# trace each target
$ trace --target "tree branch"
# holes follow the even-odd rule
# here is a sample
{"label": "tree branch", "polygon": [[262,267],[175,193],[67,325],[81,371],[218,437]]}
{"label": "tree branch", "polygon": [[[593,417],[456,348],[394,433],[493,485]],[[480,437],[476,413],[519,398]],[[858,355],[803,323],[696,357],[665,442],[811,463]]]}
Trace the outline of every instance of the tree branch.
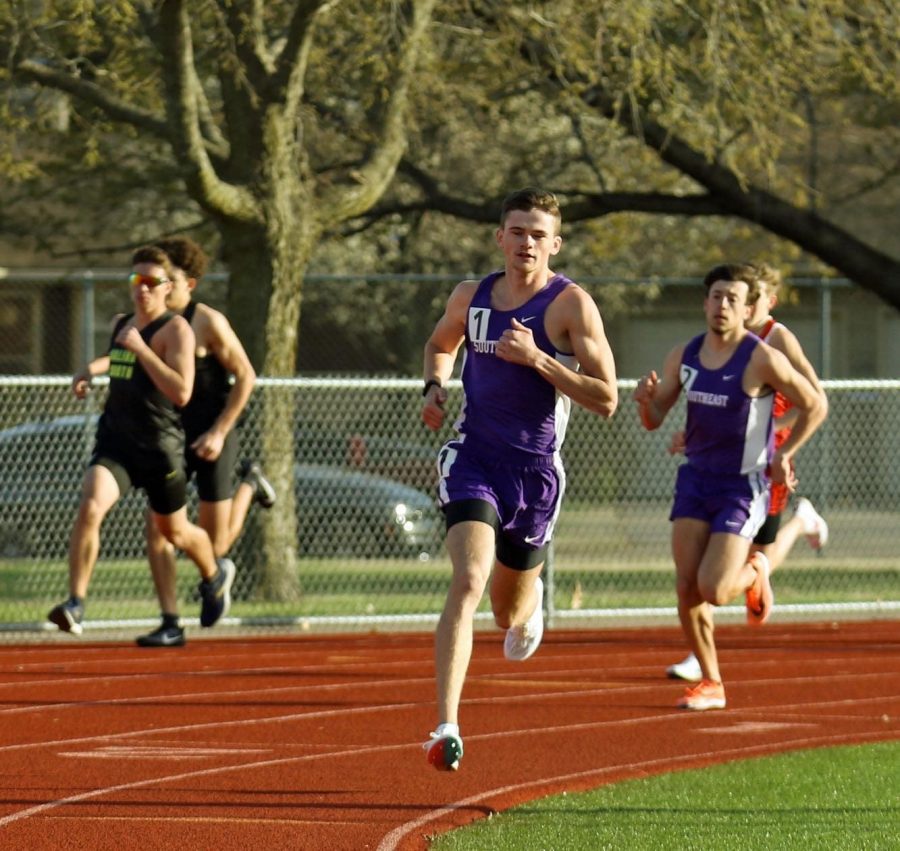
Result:
{"label": "tree branch", "polygon": [[135,127],[159,137],[167,138],[169,129],[164,117],[156,113],[133,106],[112,95],[105,89],[70,73],[56,70],[45,64],[34,60],[26,59],[19,62],[16,68],[16,73],[44,86],[69,93],[81,101],[97,107],[112,119]]}
{"label": "tree branch", "polygon": [[[659,193],[635,193],[619,192],[588,194],[576,190],[568,191],[560,189],[559,193],[565,196],[564,217],[566,222],[581,222],[621,212],[637,212],[662,215],[696,216],[729,215],[728,211],[722,209],[711,195],[676,196]],[[404,163],[400,169],[408,176],[412,176],[422,193],[420,200],[409,202],[385,202],[375,206],[363,217],[368,225],[389,216],[434,211],[470,221],[493,223],[497,221],[502,198],[494,198],[479,202],[470,202],[443,192],[433,180]]]}
{"label": "tree branch", "polygon": [[[652,119],[634,99],[623,98],[618,102],[598,84],[589,85],[576,70],[561,68],[559,58],[542,43],[531,41],[522,47],[528,58],[542,69],[546,81],[560,91],[575,92],[584,104],[620,126],[629,134],[654,150],[662,160],[706,189],[710,198],[724,214],[735,216],[754,223],[777,235],[789,240],[895,306],[900,308],[900,262],[865,243],[821,217],[815,211],[796,206],[761,188],[745,184],[734,171],[718,161],[710,160],[680,137]],[[581,82],[576,90],[572,85],[573,79]]]}
{"label": "tree branch", "polygon": [[323,224],[328,227],[366,211],[382,196],[393,177],[407,144],[406,121],[409,88],[415,71],[420,48],[431,20],[436,0],[413,0],[412,20],[398,61],[396,78],[386,105],[375,144],[366,160],[354,172],[356,183],[337,186],[329,190],[322,208],[330,212],[329,220]]}
{"label": "tree branch", "polygon": [[248,82],[255,92],[259,93],[265,86],[275,70],[275,65],[267,50],[262,24],[264,13],[262,0],[252,0],[249,11],[237,3],[219,0],[218,5],[224,16],[225,26],[231,37],[231,45]]}
{"label": "tree branch", "polygon": [[693,179],[708,190],[710,196],[724,213],[745,219],[791,241],[877,294],[889,303],[900,308],[900,262],[866,244],[847,231],[830,223],[814,211],[793,205],[773,194],[755,186],[744,186],[734,172],[719,162],[711,161],[680,138],[627,104],[617,111],[608,97],[596,87],[585,92],[583,99],[657,152],[662,160]]}
{"label": "tree branch", "polygon": [[[43,86],[68,93],[80,101],[96,107],[112,120],[132,126],[148,134],[163,138],[170,138],[170,128],[165,117],[157,113],[132,105],[113,95],[105,88],[68,72],[57,70],[37,60],[23,59],[16,67],[16,73]],[[203,143],[212,158],[219,162],[228,156],[228,146],[219,135],[218,139],[205,137]]]}
{"label": "tree branch", "polygon": [[297,3],[288,28],[285,44],[279,56],[276,67],[271,79],[270,98],[283,104],[288,114],[295,114],[303,98],[305,77],[312,45],[315,22],[323,14],[336,5],[341,0],[303,0]]}
{"label": "tree branch", "polygon": [[247,222],[260,221],[262,217],[258,204],[249,191],[221,180],[206,150],[200,129],[200,117],[197,92],[201,87],[194,68],[193,49],[189,17],[183,0],[162,0],[159,13],[160,45],[162,52],[168,111],[170,115],[172,145],[192,194],[206,209],[220,216]]}

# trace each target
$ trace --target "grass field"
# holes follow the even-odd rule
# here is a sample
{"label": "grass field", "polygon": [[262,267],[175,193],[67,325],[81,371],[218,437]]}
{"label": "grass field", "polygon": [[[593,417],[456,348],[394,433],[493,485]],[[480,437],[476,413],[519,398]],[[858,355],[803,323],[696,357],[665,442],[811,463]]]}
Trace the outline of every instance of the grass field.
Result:
{"label": "grass field", "polygon": [[[249,577],[239,571],[234,590],[233,616],[244,618],[267,618],[438,613],[443,604],[451,568],[446,557],[423,563],[413,560],[301,560],[296,600],[264,600]],[[607,569],[573,566],[554,572],[554,610],[665,607],[675,606],[673,572],[666,562],[643,567],[623,566]],[[801,561],[776,573],[776,591],[778,603],[822,603],[900,600],[900,572],[891,562],[857,567],[835,566],[813,572]],[[11,560],[0,561],[0,623],[27,623],[43,620],[49,607],[67,595],[67,565],[58,563]],[[157,606],[147,564],[136,561],[100,561],[92,581],[88,615],[89,619],[114,620],[157,617]],[[182,562],[178,574],[178,588],[184,615],[194,615],[197,574],[192,564]],[[486,594],[481,610],[489,609]]]}
{"label": "grass field", "polygon": [[725,849],[729,851],[844,851],[896,851],[900,846],[900,742],[811,750],[749,760],[614,784],[587,793],[569,794],[538,800],[437,838],[432,847],[437,851],[599,851],[607,849],[634,851],[657,851],[693,849]]}
{"label": "grass field", "polygon": [[[443,604],[450,567],[444,558],[425,564],[414,562],[323,560],[301,562],[298,599],[291,601],[269,601],[259,598],[252,586],[242,585],[240,572],[236,586],[233,614],[243,617],[390,614],[438,612]],[[662,565],[649,568],[626,568],[610,570],[570,569],[556,571],[554,605],[557,610],[674,606],[674,589],[671,569]],[[780,570],[776,576],[777,599],[781,603],[820,603],[898,599],[900,592],[900,575],[893,565],[832,568],[811,575],[802,564]],[[0,622],[23,622],[43,618],[47,605],[66,595],[68,570],[63,563],[30,563],[12,560],[0,563]],[[100,619],[156,616],[156,606],[148,568],[143,562],[99,562],[91,588],[90,617]],[[192,565],[185,563],[179,571],[179,594],[189,612],[197,577]]]}

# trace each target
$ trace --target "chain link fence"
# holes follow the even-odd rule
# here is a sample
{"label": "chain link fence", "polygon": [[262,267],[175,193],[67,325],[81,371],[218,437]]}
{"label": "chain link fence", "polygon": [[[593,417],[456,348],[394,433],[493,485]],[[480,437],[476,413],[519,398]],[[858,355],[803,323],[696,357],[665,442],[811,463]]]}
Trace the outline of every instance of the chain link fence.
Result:
{"label": "chain link fence", "polygon": [[[373,375],[403,377],[419,373],[424,338],[441,313],[452,287],[467,275],[320,275],[308,274],[303,283],[303,308],[298,329],[297,375]],[[23,375],[70,374],[108,347],[113,315],[132,310],[124,268],[75,272],[0,269],[0,374]],[[900,353],[900,312],[844,279],[791,278],[780,296],[776,315],[793,330],[821,378],[833,379],[896,379]],[[573,276],[599,303],[620,376],[637,377],[658,366],[675,341],[686,339],[702,328],[702,285],[700,279],[662,277],[652,280],[591,277],[560,268]],[[204,276],[195,297],[228,314],[228,276],[219,272]]]}
{"label": "chain link fence", "polygon": [[[408,379],[300,379],[259,380],[241,427],[242,456],[261,460],[263,407],[274,392],[297,413],[293,427],[291,499],[282,494],[270,512],[292,512],[297,540],[290,592],[279,599],[266,592],[266,572],[285,567],[265,563],[263,509],[255,506],[231,554],[238,567],[231,614],[213,633],[231,630],[421,628],[434,623],[442,606],[451,569],[443,547],[443,523],[434,501],[437,450],[450,431],[435,436],[420,423],[420,381]],[[666,453],[671,433],[683,423],[683,412],[674,410],[661,430],[648,434],[640,426],[629,397],[635,382],[621,381],[621,410],[609,421],[601,421],[575,406],[563,452],[567,471],[567,491],[547,575],[550,622],[660,616],[675,620],[668,512],[677,461]],[[800,489],[827,519],[832,533],[826,550],[815,552],[801,539],[774,581],[780,612],[896,611],[900,604],[900,381],[832,381],[827,383],[830,417],[799,457]],[[69,377],[0,377],[0,634],[8,639],[35,631],[56,638],[44,618],[51,607],[68,595],[66,546],[79,501],[81,481],[105,393],[102,382],[85,404],[73,399]],[[159,611],[143,549],[143,492],[131,492],[114,507],[101,531],[101,550],[88,597],[85,634],[99,636],[156,624]],[[178,563],[182,620],[190,626],[197,624],[196,568],[182,556]],[[449,411],[459,410],[460,389],[452,384]],[[486,600],[479,619],[489,620]],[[739,616],[740,606],[722,612]]]}

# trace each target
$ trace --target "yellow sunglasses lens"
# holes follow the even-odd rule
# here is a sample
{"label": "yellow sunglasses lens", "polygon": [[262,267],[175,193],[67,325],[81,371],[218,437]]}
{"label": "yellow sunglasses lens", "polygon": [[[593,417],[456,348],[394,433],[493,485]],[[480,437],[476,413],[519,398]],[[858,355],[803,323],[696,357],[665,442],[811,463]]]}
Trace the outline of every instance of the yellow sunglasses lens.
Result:
{"label": "yellow sunglasses lens", "polygon": [[132,273],[129,277],[129,283],[134,286],[146,285],[149,289],[154,289],[159,286],[171,281],[167,278],[163,278],[136,273]]}

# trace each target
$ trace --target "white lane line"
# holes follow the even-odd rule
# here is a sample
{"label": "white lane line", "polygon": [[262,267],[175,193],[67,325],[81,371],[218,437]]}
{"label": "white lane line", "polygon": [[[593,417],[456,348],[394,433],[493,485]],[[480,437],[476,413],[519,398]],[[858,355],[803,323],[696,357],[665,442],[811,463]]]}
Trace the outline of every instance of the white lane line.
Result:
{"label": "white lane line", "polygon": [[[626,769],[638,775],[649,769],[656,770],[673,766],[683,766],[686,758],[695,759],[713,758],[718,762],[728,757],[748,757],[757,754],[770,754],[773,747],[760,745],[724,750],[686,754],[635,763],[623,763],[611,766],[559,775],[496,788],[452,803],[425,814],[394,829],[383,838],[376,851],[396,851],[399,842],[412,832],[420,830],[427,824],[452,813],[462,808],[480,804],[491,797],[518,791],[589,778],[599,779],[608,774]],[[847,734],[833,736],[804,738],[777,743],[777,749],[800,746],[811,747],[820,747],[827,744],[836,744],[847,740]],[[854,736],[853,741],[879,739],[874,733],[858,738]]]}
{"label": "white lane line", "polygon": [[[201,700],[212,705],[218,701],[248,694],[247,688],[222,691],[205,690],[197,691],[115,698],[83,700],[35,704],[0,709],[0,716],[75,709],[91,706],[154,703],[162,699],[172,702]],[[353,681],[273,687],[252,690],[252,695],[269,697],[299,693],[305,696],[318,693],[386,687],[384,678],[361,682]],[[523,672],[490,672],[469,674],[468,681],[514,687],[543,681],[550,686],[568,686],[573,684],[553,679],[569,672],[556,669],[552,671],[530,671],[527,680],[523,678]],[[558,691],[558,696],[576,696],[587,694],[622,692],[629,690],[652,690],[667,684],[661,679],[646,683],[616,683],[607,667],[589,669],[575,668],[570,673],[579,673],[582,682],[592,675],[603,675],[612,682],[599,689]],[[882,681],[891,676],[891,672],[880,671],[864,673],[849,672],[827,675],[759,679],[752,682],[753,687],[781,684],[821,683],[824,678],[834,682],[845,680],[857,681],[876,678]],[[390,680],[392,686],[406,688],[433,681],[433,676]],[[130,677],[104,677],[90,678],[89,682],[120,682],[147,677],[158,679],[165,675],[155,674]],[[270,672],[269,667],[235,672],[228,671],[223,674],[237,676]],[[474,699],[473,703],[490,702],[501,698],[490,697]],[[297,669],[296,676],[309,674],[308,669]],[[529,694],[519,694],[514,699],[529,699]],[[552,692],[540,692],[536,697],[551,696]],[[738,688],[749,683],[736,682],[733,687]],[[214,676],[222,676],[223,672],[215,672]],[[635,674],[635,669],[631,668],[628,673]],[[48,684],[59,685],[60,680]],[[894,675],[900,679],[900,670]],[[87,680],[78,680],[80,685]],[[202,676],[212,676],[204,672]]]}
{"label": "white lane line", "polygon": [[[69,701],[12,707],[0,710],[0,715],[37,713],[49,710],[74,709],[90,706],[155,703],[162,699],[168,702],[193,701],[201,700],[210,705],[215,705],[225,699],[244,696],[249,693],[248,689],[236,689],[219,691],[205,690],[168,694],[154,693],[149,695],[126,697]],[[432,685],[434,678],[432,674],[426,677],[387,680],[383,678],[367,681],[344,680],[337,683],[310,684],[303,682],[296,685],[252,689],[253,697],[264,697],[282,696],[298,693],[305,697],[314,694],[344,691],[355,691],[369,688],[384,689],[387,684],[397,688],[407,688],[419,685]],[[521,678],[521,674],[476,674],[469,677],[470,682],[523,687],[537,683],[553,686],[576,686],[578,690],[559,691],[559,696],[584,694],[584,680],[591,675],[605,673],[604,669],[588,670],[577,669],[582,677],[578,683],[567,683],[541,677],[541,673],[537,672],[526,680]],[[664,684],[664,680],[654,683],[636,684],[619,682],[601,687],[604,692],[618,686],[620,691],[629,689],[650,690]],[[859,675],[846,674],[847,678],[858,679]],[[597,688],[589,690],[588,694],[596,694]],[[123,678],[109,678],[116,682],[121,682]],[[538,696],[549,695],[551,692],[541,692]],[[527,699],[530,695],[524,694],[518,698]],[[110,681],[104,677],[103,682]]]}
{"label": "white lane line", "polygon": [[[237,668],[231,666],[199,671],[195,669],[180,670],[175,668],[124,675],[119,675],[108,673],[76,677],[73,683],[79,685],[112,682],[150,681],[184,679],[201,679],[226,676],[269,675],[278,676],[287,674],[308,676],[312,675],[333,676],[337,673],[355,669],[370,670],[373,664],[377,664],[380,670],[414,666],[420,666],[421,662],[400,661],[388,662],[372,659],[365,663],[358,663],[354,666],[328,665],[321,663],[300,666],[270,665],[263,667]],[[65,668],[49,679],[35,680],[18,679],[8,682],[0,682],[0,689],[24,688],[29,691],[38,686],[58,686],[62,683],[71,684],[78,666],[66,664]],[[196,660],[202,664],[207,660]],[[52,672],[42,671],[49,676]],[[115,660],[110,660],[111,667]]]}
{"label": "white lane line", "polygon": [[[118,740],[147,735],[157,735],[252,725],[311,720],[388,711],[415,709],[433,703],[430,698],[399,703],[280,714],[269,716],[198,723],[156,728],[148,728],[84,737],[4,745],[0,746],[0,753],[92,742]],[[544,691],[500,697],[492,696],[464,700],[463,706],[486,705],[498,705],[508,702],[536,701],[580,697],[597,697],[627,694],[637,694],[657,690],[661,683],[632,686],[615,688],[605,687],[579,690]],[[767,713],[780,712],[826,706],[858,706],[866,704],[890,702],[900,699],[900,695],[879,695],[862,699],[851,698],[820,703],[814,701],[756,709]],[[134,699],[122,698],[96,703],[98,705],[134,702]],[[689,717],[694,713],[678,713],[673,709],[668,717]],[[420,678],[407,684],[432,683],[432,678]],[[738,708],[727,711],[754,711],[750,708]],[[863,675],[847,675],[856,682]],[[242,696],[252,692],[243,690],[235,693]],[[73,706],[96,705],[93,701]],[[334,688],[343,688],[345,684],[334,684]],[[810,677],[801,681],[822,679]],[[66,703],[63,708],[74,705]]]}
{"label": "white lane line", "polygon": [[738,723],[725,726],[698,728],[692,732],[703,734],[732,735],[736,733],[744,735],[750,735],[758,733],[766,733],[802,727],[816,728],[823,725],[816,722],[784,722],[762,721],[743,721]]}
{"label": "white lane line", "polygon": [[[400,744],[355,747],[319,754],[308,754],[246,762],[235,765],[215,767],[129,782],[95,789],[29,807],[0,818],[0,827],[16,822],[64,805],[88,800],[117,792],[218,774],[290,764],[380,753],[384,754],[418,746],[405,742]],[[550,727],[532,728],[527,730],[509,731],[468,736],[467,740],[494,740],[498,737],[510,737],[518,735],[550,734],[557,732],[625,725],[630,726],[649,723],[655,723],[672,718],[672,713],[616,721],[607,721]],[[255,719],[245,723],[255,723]]]}
{"label": "white lane line", "polygon": [[[335,826],[335,819],[293,818],[282,817],[258,818],[235,816],[190,816],[184,817],[166,815],[165,816],[105,814],[96,816],[82,814],[69,816],[62,814],[45,816],[57,822],[71,821],[77,824],[83,822],[101,822],[105,824],[116,822],[133,823],[138,830],[141,824],[158,822],[167,824],[172,823],[184,823],[190,825],[197,823],[207,823],[220,826],[224,823],[232,827],[244,825],[279,826],[292,826],[299,827],[313,825]],[[246,806],[238,804],[237,807]]]}
{"label": "white lane line", "polygon": [[[351,670],[357,667],[367,670],[376,662],[381,670],[421,665],[423,660],[405,657],[396,660],[384,659],[394,653],[402,654],[401,649],[388,647],[353,657],[336,653],[323,662],[320,654],[316,655],[316,661],[298,665],[298,656],[311,655],[309,647],[266,655],[275,661],[281,656],[289,663],[237,668],[234,663],[242,659],[257,660],[259,652],[212,654],[208,656],[177,656],[178,662],[189,662],[194,666],[183,670],[171,667],[120,676],[105,674],[88,675],[77,679],[79,683],[105,682],[111,680],[126,682],[143,679],[209,677],[232,673],[237,676],[249,674],[333,673],[335,668]],[[150,663],[151,659],[137,655],[122,657],[120,647],[114,647],[112,654],[104,658],[66,660],[62,662],[46,660],[40,663],[24,664],[5,659],[0,647],[0,676],[34,672],[43,674],[48,678],[40,680],[24,680],[18,677],[8,682],[0,682],[0,689],[31,688],[44,685],[53,686],[87,666],[92,667],[102,664],[107,668],[121,666],[132,668],[139,664]],[[655,662],[661,652],[658,648],[632,651],[604,648],[602,671],[626,670],[631,673],[661,671],[666,663]],[[583,669],[576,666],[560,667],[555,660],[571,665],[573,658],[566,647],[566,652],[541,654],[541,669],[535,669],[534,674],[551,676],[567,672],[576,674]],[[850,664],[861,659],[871,660],[871,647],[864,651],[842,650],[834,656],[820,656],[816,649],[816,666],[820,669],[828,665]],[[729,648],[728,656],[749,656],[756,668],[781,664],[765,658],[765,648]],[[198,671],[197,665],[214,663],[227,659],[228,667]],[[651,657],[654,661],[634,664],[634,658]],[[505,672],[498,672],[496,676],[518,676]],[[885,645],[882,649],[893,650],[896,645]],[[155,654],[151,661],[158,662],[161,657]],[[429,646],[428,663],[432,661]],[[590,654],[585,654],[584,659],[591,660]]]}
{"label": "white lane line", "polygon": [[324,754],[285,757],[193,771],[99,788],[36,805],[0,818],[0,828],[13,823],[67,804],[76,803],[104,796],[112,793],[141,788],[172,782],[250,769],[256,769],[322,759],[355,756],[362,754],[391,751],[411,747],[405,743],[400,745],[356,748]]}
{"label": "white lane line", "polygon": [[[147,779],[100,788],[35,805],[0,818],[0,827],[31,817],[63,805],[92,799],[116,792],[211,775],[297,763],[398,751],[416,746],[405,743],[389,745],[353,747],[325,753],[292,756],[241,763],[237,765],[223,766]],[[271,718],[258,718],[148,730],[43,743],[40,747],[51,747],[55,744],[67,744],[124,738],[140,735],[153,735],[169,732],[242,725],[339,716],[405,709],[422,705],[419,702],[372,707],[345,708],[305,714],[297,713]],[[467,740],[495,740],[499,737],[561,733],[625,726],[634,726],[662,721],[672,722],[677,719],[687,719],[697,717],[689,713],[666,712],[659,715],[613,720],[504,731],[467,736]],[[465,804],[458,802],[448,809],[444,808],[427,817],[406,824],[407,832],[420,823],[425,823]],[[615,766],[570,775],[562,775],[561,779],[573,779],[580,776],[600,776],[622,766]],[[824,706],[853,704],[857,705],[868,701],[844,700],[805,705]],[[779,748],[804,742],[826,742],[832,739],[810,739],[773,743]],[[540,783],[555,782],[557,777],[500,789],[526,788]],[[852,740],[884,738],[877,734],[853,734]],[[738,754],[748,755],[766,746],[758,746],[733,751]],[[848,734],[832,737],[834,741],[848,740]],[[732,717],[744,710],[730,710]],[[668,761],[684,760],[685,754]],[[798,708],[801,704],[779,709]],[[479,800],[492,793],[482,793]],[[723,752],[713,752],[720,756]],[[692,758],[698,755],[687,754]],[[669,763],[663,760],[660,765]],[[627,767],[633,764],[623,763]]]}
{"label": "white lane line", "polygon": [[[390,752],[409,749],[418,745],[405,742],[401,744],[357,747],[319,754],[310,754],[270,759],[187,772],[104,787],[50,801],[27,808],[0,818],[0,827],[31,817],[63,805],[92,799],[116,792],[212,775],[305,762]],[[609,724],[657,722],[671,716],[667,715],[645,717],[621,722],[598,722],[592,725],[576,725],[576,727],[591,726],[605,726]],[[566,726],[535,729],[520,732],[532,735],[538,731],[544,734],[570,729]],[[495,739],[498,734],[483,734],[467,737],[471,740]],[[507,731],[502,736],[516,735],[516,732]],[[259,719],[252,719],[244,723],[256,723]],[[324,714],[341,714],[340,710]],[[378,707],[392,709],[398,707]]]}
{"label": "white lane line", "polygon": [[421,707],[425,702],[410,702],[315,711],[304,713],[293,713],[271,716],[216,721],[157,728],[151,727],[117,733],[109,733],[92,736],[0,746],[0,752],[68,746],[96,742],[120,740],[143,736],[153,736],[164,734],[190,732],[250,726],[337,717],[345,717],[360,714],[383,712],[390,712]]}
{"label": "white lane line", "polygon": [[0,710],[0,715],[39,712],[47,710],[78,709],[90,706],[94,707],[166,702],[194,702],[199,701],[211,707],[217,706],[227,699],[244,697],[251,695],[255,698],[282,696],[298,693],[305,698],[311,695],[337,691],[377,688],[383,689],[388,682],[404,688],[432,682],[433,678],[420,678],[390,681],[381,679],[364,682],[345,681],[338,683],[326,683],[313,685],[304,683],[292,686],[234,689],[223,691],[212,691],[208,689],[192,692],[182,692],[174,694],[156,693],[142,696],[66,701],[67,702],[16,707]]}
{"label": "white lane line", "polygon": [[124,760],[172,760],[212,758],[220,756],[233,756],[270,754],[274,748],[249,748],[245,747],[223,748],[213,748],[171,746],[151,746],[136,745],[132,746],[106,746],[94,750],[64,751],[57,752],[56,756],[65,757]]}

